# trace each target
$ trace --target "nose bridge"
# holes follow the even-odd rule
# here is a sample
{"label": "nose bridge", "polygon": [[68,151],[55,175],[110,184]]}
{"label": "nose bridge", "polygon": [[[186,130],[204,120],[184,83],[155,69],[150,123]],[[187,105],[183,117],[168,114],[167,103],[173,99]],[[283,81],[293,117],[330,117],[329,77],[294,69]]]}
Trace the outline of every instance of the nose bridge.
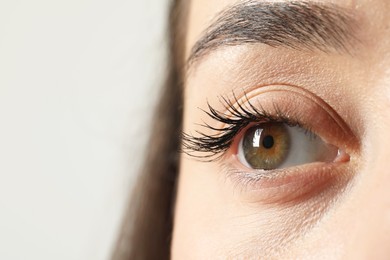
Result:
{"label": "nose bridge", "polygon": [[[366,154],[367,161],[362,168],[357,170],[356,183],[352,185],[351,192],[351,206],[346,213],[346,236],[348,248],[347,252],[348,256],[347,259],[390,259],[390,124],[379,122],[378,129],[374,130],[372,134],[368,135],[369,143],[366,148]],[[389,117],[385,114],[384,117]]]}

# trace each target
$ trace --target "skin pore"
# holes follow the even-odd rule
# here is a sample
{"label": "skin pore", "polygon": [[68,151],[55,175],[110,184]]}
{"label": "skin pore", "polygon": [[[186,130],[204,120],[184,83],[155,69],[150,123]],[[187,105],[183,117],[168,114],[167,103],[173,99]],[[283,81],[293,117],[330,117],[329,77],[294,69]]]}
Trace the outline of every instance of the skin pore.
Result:
{"label": "skin pore", "polygon": [[[189,4],[189,11],[185,43],[187,66],[184,88],[184,115],[183,132],[188,135],[183,144],[185,153],[181,155],[171,251],[172,259],[386,259],[390,254],[390,173],[390,4],[389,0],[279,1],[193,0]],[[339,152],[330,160],[312,159],[271,170],[252,169],[244,163],[239,151],[242,139],[250,127],[264,126],[265,120],[294,122],[304,130],[309,130],[325,144],[337,148]],[[233,107],[242,114],[246,110],[259,112],[253,120],[237,127],[223,148],[214,153],[225,128],[229,126],[228,120],[219,121],[207,114],[213,111],[222,118],[235,119]],[[289,152],[300,155],[311,142],[302,135],[302,142],[288,147]],[[269,29],[279,28],[277,34]]]}

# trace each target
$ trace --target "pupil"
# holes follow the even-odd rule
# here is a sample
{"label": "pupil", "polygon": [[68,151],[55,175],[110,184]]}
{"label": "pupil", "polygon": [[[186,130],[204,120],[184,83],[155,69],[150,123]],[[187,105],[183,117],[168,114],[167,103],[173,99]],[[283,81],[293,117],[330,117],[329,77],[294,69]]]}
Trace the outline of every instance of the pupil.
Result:
{"label": "pupil", "polygon": [[262,143],[264,147],[264,148],[269,149],[273,147],[274,145],[274,138],[272,136],[268,135],[269,136],[265,136]]}

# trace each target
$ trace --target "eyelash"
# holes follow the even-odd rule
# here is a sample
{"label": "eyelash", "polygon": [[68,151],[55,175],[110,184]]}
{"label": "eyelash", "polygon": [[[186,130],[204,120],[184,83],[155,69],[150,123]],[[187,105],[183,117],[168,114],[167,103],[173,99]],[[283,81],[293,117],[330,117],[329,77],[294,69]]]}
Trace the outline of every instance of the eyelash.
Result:
{"label": "eyelash", "polygon": [[[310,135],[312,134],[311,130],[307,127],[303,127],[298,120],[293,119],[288,115],[282,112],[275,102],[273,106],[276,112],[275,115],[271,115],[260,106],[260,109],[256,108],[249,100],[245,94],[245,99],[247,106],[241,104],[233,92],[233,100],[221,96],[220,101],[226,110],[226,114],[214,109],[208,102],[208,111],[203,110],[207,115],[218,122],[225,124],[224,128],[215,128],[206,123],[200,124],[200,126],[216,132],[216,134],[208,134],[197,131],[198,137],[191,134],[183,133],[182,142],[183,140],[183,152],[190,156],[210,162],[218,160],[231,146],[234,140],[239,133],[249,125],[255,123],[284,123],[289,126],[299,126],[306,130],[306,133]],[[204,155],[198,155],[198,153],[202,153]],[[237,107],[233,105],[237,103]]]}

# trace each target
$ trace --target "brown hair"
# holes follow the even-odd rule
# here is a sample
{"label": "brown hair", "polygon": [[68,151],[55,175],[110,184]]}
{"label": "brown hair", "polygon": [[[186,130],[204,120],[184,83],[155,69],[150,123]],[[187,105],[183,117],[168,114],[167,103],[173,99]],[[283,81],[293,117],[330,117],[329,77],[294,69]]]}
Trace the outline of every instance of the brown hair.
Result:
{"label": "brown hair", "polygon": [[184,63],[184,38],[185,20],[183,16],[184,9],[182,0],[172,0],[169,16],[168,31],[169,54],[167,78],[158,103],[151,128],[151,135],[148,146],[148,153],[145,158],[144,167],[136,183],[123,224],[121,233],[112,257],[113,260],[148,259],[170,259],[170,246],[173,223],[173,215],[175,190],[178,173],[181,134],[183,99],[182,86],[182,70]]}

